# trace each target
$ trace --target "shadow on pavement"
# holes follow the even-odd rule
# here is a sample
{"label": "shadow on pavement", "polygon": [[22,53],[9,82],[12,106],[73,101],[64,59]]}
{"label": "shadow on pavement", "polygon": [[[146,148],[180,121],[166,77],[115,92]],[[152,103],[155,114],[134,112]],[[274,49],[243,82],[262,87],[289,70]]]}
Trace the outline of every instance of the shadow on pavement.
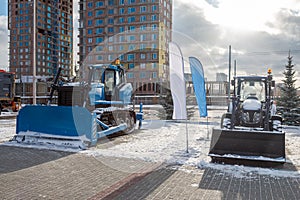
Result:
{"label": "shadow on pavement", "polygon": [[108,200],[115,199],[121,199],[119,200],[128,199],[144,199],[149,195],[168,179],[168,178],[172,176],[176,171],[174,170],[163,168],[159,168],[159,169],[137,176],[131,180],[127,182],[122,187],[115,191],[100,199]]}
{"label": "shadow on pavement", "polygon": [[72,154],[74,154],[69,152],[55,151],[38,149],[26,148],[7,146],[0,146],[0,174],[12,172],[28,168],[48,162],[59,159],[66,156],[68,156]]}
{"label": "shadow on pavement", "polygon": [[[254,170],[250,171],[239,169],[240,170],[235,170],[233,165],[231,170],[227,171],[223,169],[219,169],[209,168],[205,169],[201,180],[199,184],[199,188],[206,190],[216,191],[221,192],[221,199],[289,199],[300,199],[300,194],[299,190],[300,184],[300,176],[292,176],[298,171],[294,167],[288,164],[288,169],[284,166],[282,166],[283,169],[288,171],[282,173],[287,173],[292,172],[291,176],[282,174],[282,176],[277,176],[276,170],[277,170],[279,174],[281,169],[270,169],[266,168],[271,173],[260,173]],[[202,198],[205,199],[211,198],[212,193],[209,192]]]}

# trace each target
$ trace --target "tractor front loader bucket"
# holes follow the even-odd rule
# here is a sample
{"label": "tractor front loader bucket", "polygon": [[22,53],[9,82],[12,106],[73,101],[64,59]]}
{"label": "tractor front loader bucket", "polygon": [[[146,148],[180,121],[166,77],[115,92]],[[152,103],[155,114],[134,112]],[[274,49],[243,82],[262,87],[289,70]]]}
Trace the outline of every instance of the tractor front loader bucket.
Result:
{"label": "tractor front loader bucket", "polygon": [[45,143],[47,144],[75,148],[85,149],[90,143],[95,143],[96,127],[94,117],[88,110],[82,107],[60,106],[41,106],[29,105],[31,106],[26,106],[20,110],[17,119],[16,135],[14,137],[13,141],[17,141],[18,143],[37,144]]}
{"label": "tractor front loader bucket", "polygon": [[223,129],[222,129],[213,129],[212,137],[210,147],[209,156],[214,160],[230,159],[241,160],[262,161],[280,163],[285,163],[285,133],[283,132],[260,131],[254,130]]}

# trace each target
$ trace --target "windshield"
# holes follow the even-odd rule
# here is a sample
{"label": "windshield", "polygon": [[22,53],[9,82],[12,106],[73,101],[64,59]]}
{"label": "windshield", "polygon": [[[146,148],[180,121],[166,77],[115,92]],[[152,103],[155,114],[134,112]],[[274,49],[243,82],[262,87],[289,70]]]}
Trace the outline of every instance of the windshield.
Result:
{"label": "windshield", "polygon": [[259,100],[260,101],[265,101],[265,83],[261,81],[243,81],[241,82],[240,95],[241,101],[243,101],[250,98]]}

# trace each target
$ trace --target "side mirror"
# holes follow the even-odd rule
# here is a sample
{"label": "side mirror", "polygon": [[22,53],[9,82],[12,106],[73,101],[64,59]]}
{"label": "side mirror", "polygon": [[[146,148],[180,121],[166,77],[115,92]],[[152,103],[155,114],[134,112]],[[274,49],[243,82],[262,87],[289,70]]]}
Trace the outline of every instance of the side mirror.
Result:
{"label": "side mirror", "polygon": [[234,86],[235,82],[234,80],[231,80],[231,85]]}

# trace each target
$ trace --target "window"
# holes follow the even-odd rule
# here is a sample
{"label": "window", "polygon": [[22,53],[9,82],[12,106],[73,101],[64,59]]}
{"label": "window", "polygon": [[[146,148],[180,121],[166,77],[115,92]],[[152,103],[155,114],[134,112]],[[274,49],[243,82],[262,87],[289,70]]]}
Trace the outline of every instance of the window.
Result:
{"label": "window", "polygon": [[119,42],[125,42],[125,36],[119,36]]}
{"label": "window", "polygon": [[108,14],[111,14],[109,15],[114,14],[114,9],[109,9],[108,12]]}
{"label": "window", "polygon": [[97,19],[96,22],[96,26],[102,25],[103,24],[103,20],[101,19]]}
{"label": "window", "polygon": [[128,69],[133,69],[134,67],[134,63],[129,63],[128,65]]}
{"label": "window", "polygon": [[93,20],[88,20],[88,26],[92,26],[93,24]]}
{"label": "window", "polygon": [[140,41],[146,41],[146,35],[145,34],[141,34],[140,37]]}
{"label": "window", "polygon": [[144,72],[140,72],[140,78],[146,78],[146,73]]}
{"label": "window", "polygon": [[93,16],[93,12],[91,11],[89,11],[88,14],[89,17],[92,17]]}
{"label": "window", "polygon": [[113,6],[114,5],[114,1],[113,0],[109,0],[108,4],[109,6]]}
{"label": "window", "polygon": [[140,54],[140,58],[143,59],[147,58],[146,57],[146,54],[142,54],[144,53]]}
{"label": "window", "polygon": [[135,0],[128,0],[128,3],[131,4],[135,3],[137,1]]}
{"label": "window", "polygon": [[152,59],[157,59],[157,53],[153,53],[152,55]]}
{"label": "window", "polygon": [[140,28],[141,31],[145,31],[147,28],[147,26],[145,25],[141,25]]}
{"label": "window", "polygon": [[102,10],[98,10],[97,9],[96,14],[97,17],[104,14],[104,11]]}
{"label": "window", "polygon": [[140,69],[145,69],[146,67],[146,63],[141,63],[140,65]]}
{"label": "window", "polygon": [[129,47],[130,52],[131,51],[135,50],[135,45],[134,44],[130,44]]}
{"label": "window", "polygon": [[93,42],[92,38],[88,38],[88,43],[92,43]]}
{"label": "window", "polygon": [[140,22],[142,22],[146,21],[146,16],[142,15],[141,17],[140,15]]}
{"label": "window", "polygon": [[128,54],[127,57],[127,61],[133,61],[134,59],[134,54]]}
{"label": "window", "polygon": [[134,13],[136,11],[135,7],[129,7],[128,10],[128,14]]}
{"label": "window", "polygon": [[97,52],[103,51],[103,46],[97,46],[96,49]]}
{"label": "window", "polygon": [[136,22],[135,21],[135,16],[130,16],[132,17],[128,17],[128,23]]}
{"label": "window", "polygon": [[157,25],[155,24],[152,25],[152,30],[155,31],[153,30],[157,30]]}
{"label": "window", "polygon": [[144,50],[146,48],[146,44],[140,44],[140,50]]}
{"label": "window", "polygon": [[121,15],[125,13],[125,9],[124,8],[120,8],[119,11],[120,16]]}
{"label": "window", "polygon": [[125,31],[125,29],[122,25],[120,28],[119,26],[119,32],[121,33]]}
{"label": "window", "polygon": [[157,44],[155,43],[153,43],[151,48],[154,50],[157,49]]}
{"label": "window", "polygon": [[92,8],[93,6],[93,2],[89,2],[88,4],[88,8]]}
{"label": "window", "polygon": [[119,5],[124,5],[124,0],[119,0]]}
{"label": "window", "polygon": [[152,21],[156,21],[157,19],[157,15],[152,15],[151,18]]}
{"label": "window", "polygon": [[122,17],[119,18],[119,23],[122,23],[120,24],[124,23],[124,18]]}
{"label": "window", "polygon": [[157,40],[157,34],[152,34],[152,40]]}
{"label": "window", "polygon": [[152,72],[152,78],[157,78],[157,72]]}
{"label": "window", "polygon": [[128,41],[135,41],[136,39],[135,35],[129,35],[128,37]]}
{"label": "window", "polygon": [[135,26],[130,26],[129,29],[131,32],[134,31],[135,31]]}
{"label": "window", "polygon": [[109,33],[113,33],[114,31],[114,27],[108,27],[108,31]]}
{"label": "window", "polygon": [[140,12],[142,13],[146,12],[146,6],[140,6]]}
{"label": "window", "polygon": [[108,24],[114,24],[114,19],[113,18],[109,18],[108,20]]}
{"label": "window", "polygon": [[113,55],[109,54],[111,55],[108,55],[108,60],[110,61],[114,60]]}
{"label": "window", "polygon": [[156,11],[157,10],[157,6],[156,5],[152,5],[152,12]]}
{"label": "window", "polygon": [[100,1],[99,1],[97,2],[96,3],[96,8],[99,7],[104,6],[104,2]]}
{"label": "window", "polygon": [[97,45],[98,43],[102,43],[103,41],[103,37],[97,37],[96,40]]}
{"label": "window", "polygon": [[[127,78],[130,79],[134,78],[134,73],[132,72],[128,72],[127,74]],[[130,70],[131,65],[130,67],[130,63],[128,67]]]}
{"label": "window", "polygon": [[96,34],[102,34],[103,32],[103,28],[97,28],[96,30]]}
{"label": "window", "polygon": [[88,29],[87,32],[88,34],[92,34],[93,29],[92,31],[92,29]]}

